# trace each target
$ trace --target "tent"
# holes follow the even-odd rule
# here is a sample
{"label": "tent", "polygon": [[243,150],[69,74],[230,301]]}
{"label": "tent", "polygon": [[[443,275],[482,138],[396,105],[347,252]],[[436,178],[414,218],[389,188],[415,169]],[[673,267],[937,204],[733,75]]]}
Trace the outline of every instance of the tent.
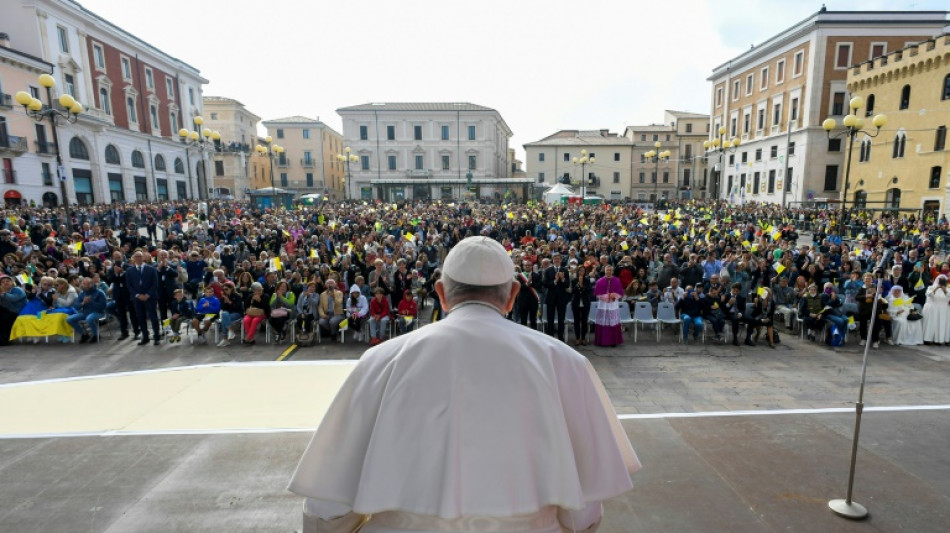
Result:
{"label": "tent", "polygon": [[546,204],[556,204],[561,202],[562,197],[575,195],[574,191],[569,187],[563,184],[557,184],[544,192],[542,196],[543,199]]}

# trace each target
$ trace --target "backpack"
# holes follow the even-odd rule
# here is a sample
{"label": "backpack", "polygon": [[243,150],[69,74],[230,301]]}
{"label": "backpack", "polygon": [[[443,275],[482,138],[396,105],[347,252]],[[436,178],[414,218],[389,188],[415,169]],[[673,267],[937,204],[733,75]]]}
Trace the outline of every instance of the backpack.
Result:
{"label": "backpack", "polygon": [[830,333],[829,345],[833,347],[838,347],[844,345],[844,338],[842,333],[837,325],[832,325]]}

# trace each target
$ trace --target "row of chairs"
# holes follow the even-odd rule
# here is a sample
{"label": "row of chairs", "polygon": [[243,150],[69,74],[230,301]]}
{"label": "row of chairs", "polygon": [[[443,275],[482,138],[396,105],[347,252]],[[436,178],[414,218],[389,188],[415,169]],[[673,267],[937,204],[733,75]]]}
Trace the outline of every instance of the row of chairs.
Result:
{"label": "row of chairs", "polygon": [[[619,321],[622,326],[634,325],[634,342],[638,340],[638,333],[641,327],[653,326],[658,343],[661,339],[662,325],[676,325],[677,341],[682,342],[681,331],[682,320],[676,317],[674,305],[668,302],[662,302],[658,304],[656,317],[654,317],[652,307],[649,302],[636,302],[632,316],[628,305],[622,302],[619,308]],[[594,324],[599,302],[592,301],[588,321],[592,325]],[[565,316],[565,324],[571,326],[575,322],[572,309],[568,305]],[[547,324],[547,305],[542,307],[541,327],[543,331]]]}

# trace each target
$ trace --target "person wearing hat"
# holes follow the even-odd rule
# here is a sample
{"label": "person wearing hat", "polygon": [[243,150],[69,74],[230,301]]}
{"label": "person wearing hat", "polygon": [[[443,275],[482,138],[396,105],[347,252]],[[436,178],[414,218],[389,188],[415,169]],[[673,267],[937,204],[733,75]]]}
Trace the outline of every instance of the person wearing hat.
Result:
{"label": "person wearing hat", "polygon": [[351,531],[363,522],[363,533],[475,531],[516,531],[528,533],[592,532],[598,527],[603,510],[601,502],[632,489],[630,475],[641,466],[589,361],[564,343],[505,319],[521,287],[514,279],[512,262],[500,244],[489,237],[469,237],[456,244],[447,255],[436,291],[448,317],[368,350],[353,369],[316,431],[291,480],[289,490],[304,497],[304,532]]}

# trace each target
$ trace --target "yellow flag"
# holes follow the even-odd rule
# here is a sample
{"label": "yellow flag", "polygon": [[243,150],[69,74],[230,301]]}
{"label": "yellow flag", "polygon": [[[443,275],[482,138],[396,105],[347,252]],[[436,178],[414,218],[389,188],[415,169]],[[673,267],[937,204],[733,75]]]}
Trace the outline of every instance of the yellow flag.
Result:
{"label": "yellow flag", "polygon": [[27,284],[31,284],[32,282],[29,276],[25,273],[21,273],[17,276],[21,283],[25,285]]}
{"label": "yellow flag", "polygon": [[72,246],[74,250],[77,254],[81,252],[83,244],[82,242],[73,242]]}
{"label": "yellow flag", "polygon": [[271,260],[272,266],[272,270],[278,271],[282,270],[282,266],[281,261],[279,257],[275,257]]}
{"label": "yellow flag", "polygon": [[781,236],[781,231],[777,231],[773,233],[772,236],[773,241],[778,241]]}
{"label": "yellow flag", "polygon": [[341,329],[347,328],[348,324],[348,319],[345,319],[339,323],[339,329],[343,330]]}
{"label": "yellow flag", "polygon": [[739,230],[734,230],[734,235],[737,237],[741,236],[741,231]]}
{"label": "yellow flag", "polygon": [[405,235],[405,239],[410,242],[414,241],[413,240],[413,235],[410,233],[406,233]]}
{"label": "yellow flag", "polygon": [[622,241],[621,244],[621,248],[625,251],[629,249],[629,246],[627,242],[626,241]]}
{"label": "yellow flag", "polygon": [[665,214],[663,218],[664,221],[667,222],[671,220],[671,215],[669,214]]}
{"label": "yellow flag", "polygon": [[622,236],[627,236],[628,234],[627,230],[624,228],[622,228],[619,234]]}
{"label": "yellow flag", "polygon": [[414,319],[414,317],[406,315],[401,316],[407,325],[411,324]]}
{"label": "yellow flag", "polygon": [[756,292],[759,297],[763,296],[765,291],[764,288],[765,287],[759,287]]}
{"label": "yellow flag", "polygon": [[786,268],[782,264],[777,262],[776,264],[775,262],[774,268],[777,274],[780,274],[786,270]]}
{"label": "yellow flag", "polygon": [[283,234],[287,237],[291,237],[291,235],[288,230],[283,230]]}
{"label": "yellow flag", "polygon": [[513,219],[514,218],[514,214],[512,212],[508,212],[507,214],[507,218],[509,219]]}
{"label": "yellow flag", "polygon": [[904,305],[904,299],[900,298],[895,298],[893,301],[894,305],[898,307],[900,307]]}
{"label": "yellow flag", "polygon": [[310,258],[316,259],[317,258],[317,254],[316,249],[311,249],[310,252]]}
{"label": "yellow flag", "polygon": [[750,241],[746,240],[745,239],[742,243],[742,244],[744,247],[748,247],[752,245],[751,244]]}
{"label": "yellow flag", "polygon": [[918,279],[918,280],[914,286],[914,289],[917,290],[924,288],[924,284],[922,280],[923,279]]}
{"label": "yellow flag", "polygon": [[649,223],[648,219],[645,217],[641,219],[640,222],[641,223],[645,225],[648,225]]}

